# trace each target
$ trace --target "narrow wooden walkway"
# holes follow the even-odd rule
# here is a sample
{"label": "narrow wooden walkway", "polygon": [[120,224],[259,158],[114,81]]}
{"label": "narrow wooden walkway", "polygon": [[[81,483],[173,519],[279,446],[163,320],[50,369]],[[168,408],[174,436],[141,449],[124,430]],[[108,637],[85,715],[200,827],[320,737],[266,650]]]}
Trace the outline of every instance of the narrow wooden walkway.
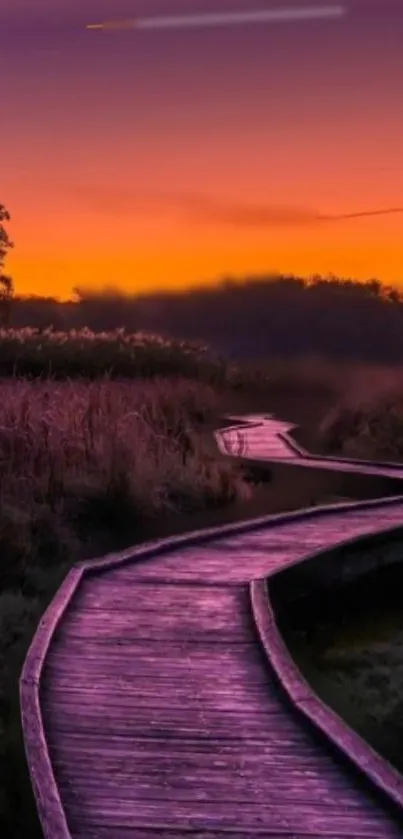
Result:
{"label": "narrow wooden walkway", "polygon": [[[21,680],[23,726],[30,771],[46,839],[254,839],[390,839],[403,836],[403,823],[372,793],[371,788],[314,737],[279,692],[261,648],[251,613],[249,584],[308,554],[352,536],[371,533],[403,523],[403,496],[387,502],[344,505],[270,517],[255,522],[216,528],[206,537],[177,537],[164,541],[152,559],[142,548],[113,560],[73,571],[43,619],[27,658]],[[290,426],[275,420],[251,417],[249,426],[220,433],[220,447],[235,454],[240,432],[250,455],[301,462],[282,435]],[[394,477],[403,477],[403,469],[393,469]],[[330,463],[331,469],[355,465]]]}

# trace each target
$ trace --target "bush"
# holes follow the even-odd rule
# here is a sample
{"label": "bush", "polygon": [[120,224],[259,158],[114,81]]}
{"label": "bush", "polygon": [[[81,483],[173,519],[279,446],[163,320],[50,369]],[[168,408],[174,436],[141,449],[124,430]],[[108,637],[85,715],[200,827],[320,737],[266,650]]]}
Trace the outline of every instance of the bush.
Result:
{"label": "bush", "polygon": [[320,434],[323,442],[329,451],[346,455],[374,459],[400,460],[403,456],[403,386],[396,382],[394,386],[387,388],[385,384],[383,389],[364,398],[346,401],[334,407],[325,418],[320,427]]}
{"label": "bush", "polygon": [[58,379],[82,377],[93,379],[106,374],[113,378],[151,378],[155,376],[181,376],[221,385],[225,378],[226,366],[223,360],[212,354],[208,347],[198,343],[166,339],[150,333],[128,333],[123,329],[95,333],[86,328],[79,330],[72,329],[68,332],[56,331],[51,328],[43,330],[27,327],[20,329],[0,329],[0,377],[17,376],[34,378],[51,376]]}

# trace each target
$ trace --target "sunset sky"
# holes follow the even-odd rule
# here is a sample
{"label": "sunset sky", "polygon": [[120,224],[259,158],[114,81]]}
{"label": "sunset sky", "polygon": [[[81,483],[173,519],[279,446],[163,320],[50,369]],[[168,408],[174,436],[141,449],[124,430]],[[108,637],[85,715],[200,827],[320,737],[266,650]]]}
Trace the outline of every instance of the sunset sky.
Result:
{"label": "sunset sky", "polygon": [[230,275],[270,272],[332,273],[364,279],[376,276],[384,282],[403,285],[403,0],[347,0],[343,19],[164,31],[89,31],[84,25],[104,20],[148,15],[323,5],[297,0],[88,0],[0,0],[0,89],[1,123],[0,198],[13,216],[8,230],[16,246],[7,263],[18,293],[34,293],[68,297],[74,286],[118,286],[130,292],[181,287]]}

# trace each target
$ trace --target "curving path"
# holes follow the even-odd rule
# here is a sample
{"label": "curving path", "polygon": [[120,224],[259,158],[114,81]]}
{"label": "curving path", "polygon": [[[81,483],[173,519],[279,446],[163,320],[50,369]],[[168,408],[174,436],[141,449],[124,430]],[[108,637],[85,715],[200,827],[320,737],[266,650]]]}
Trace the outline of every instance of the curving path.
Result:
{"label": "curving path", "polygon": [[[251,608],[249,584],[342,539],[375,532],[403,523],[403,498],[348,504],[275,516],[168,539],[77,567],[70,573],[41,622],[24,665],[20,686],[24,738],[33,786],[46,839],[252,839],[392,839],[403,836],[403,823],[358,775],[317,738],[280,692],[260,643]],[[242,425],[217,432],[217,444],[227,453],[312,465],[312,458],[289,441],[290,424],[251,414]],[[360,464],[315,458],[315,467],[361,471],[403,478],[403,466]]]}

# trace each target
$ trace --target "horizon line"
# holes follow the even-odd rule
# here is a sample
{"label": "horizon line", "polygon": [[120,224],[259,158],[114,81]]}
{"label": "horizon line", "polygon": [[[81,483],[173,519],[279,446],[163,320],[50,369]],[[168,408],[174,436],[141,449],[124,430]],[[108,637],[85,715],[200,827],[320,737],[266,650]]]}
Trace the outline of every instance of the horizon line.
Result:
{"label": "horizon line", "polygon": [[120,297],[148,297],[182,294],[189,291],[200,291],[211,288],[219,287],[229,282],[237,284],[278,281],[291,279],[309,284],[316,281],[348,283],[360,285],[367,285],[375,281],[386,291],[392,290],[403,291],[403,281],[395,280],[391,281],[383,280],[376,276],[369,276],[364,279],[332,272],[322,273],[313,272],[300,274],[291,272],[273,270],[268,272],[227,275],[221,273],[217,275],[206,277],[204,281],[197,280],[191,281],[185,286],[173,286],[168,288],[164,286],[155,286],[146,291],[127,290],[118,285],[86,286],[74,286],[70,289],[69,296],[55,296],[51,294],[36,294],[32,292],[15,292],[14,300],[34,299],[39,300],[50,300],[58,302],[77,302],[77,291],[97,295],[115,294]]}

